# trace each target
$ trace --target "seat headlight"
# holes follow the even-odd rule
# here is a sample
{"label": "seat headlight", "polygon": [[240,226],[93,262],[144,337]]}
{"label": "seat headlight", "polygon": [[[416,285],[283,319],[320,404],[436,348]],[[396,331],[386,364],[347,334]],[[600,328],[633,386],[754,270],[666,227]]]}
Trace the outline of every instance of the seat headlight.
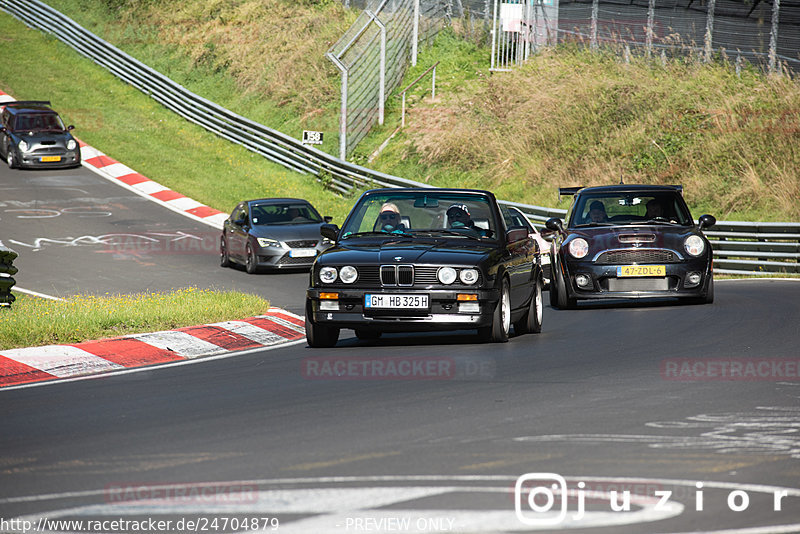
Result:
{"label": "seat headlight", "polygon": [[478,279],[478,271],[475,269],[464,269],[459,273],[459,277],[462,283],[467,285],[471,285],[476,283]]}
{"label": "seat headlight", "polygon": [[455,269],[451,267],[441,267],[437,273],[437,277],[442,284],[449,285],[453,283],[457,279],[457,274]]}
{"label": "seat headlight", "polygon": [[569,243],[568,250],[571,255],[576,259],[580,259],[584,257],[588,254],[588,243],[585,239],[581,238],[576,238]]}
{"label": "seat headlight", "polygon": [[75,150],[77,146],[77,144],[75,140],[74,139],[70,139],[67,143],[67,145],[66,146],[68,150]]}
{"label": "seat headlight", "polygon": [[338,273],[336,268],[332,267],[322,267],[319,272],[319,278],[322,283],[333,283],[337,278]]}
{"label": "seat headlight", "polygon": [[704,252],[705,248],[705,244],[704,240],[700,237],[696,235],[691,235],[685,239],[684,245],[685,249],[690,255],[695,256],[700,256]]}
{"label": "seat headlight", "polygon": [[262,247],[267,248],[271,247],[276,248],[282,248],[281,242],[279,241],[267,238],[257,238],[258,245]]}
{"label": "seat headlight", "polygon": [[349,284],[354,283],[358,277],[358,273],[356,268],[352,266],[345,266],[340,269],[339,276],[343,283]]}
{"label": "seat headlight", "polygon": [[29,146],[27,142],[24,140],[20,140],[18,144],[19,151],[26,152],[29,150]]}

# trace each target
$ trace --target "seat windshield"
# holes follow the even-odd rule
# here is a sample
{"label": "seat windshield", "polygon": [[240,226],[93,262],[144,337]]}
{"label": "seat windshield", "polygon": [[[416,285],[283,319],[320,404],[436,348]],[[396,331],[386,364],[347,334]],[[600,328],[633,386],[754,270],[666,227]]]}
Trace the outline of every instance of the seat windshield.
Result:
{"label": "seat windshield", "polygon": [[680,195],[676,192],[666,193],[625,193],[581,194],[572,209],[569,227],[590,226],[648,224],[671,224],[685,226],[694,224],[689,211]]}
{"label": "seat windshield", "polygon": [[390,192],[365,195],[354,208],[340,234],[345,239],[360,236],[373,236],[377,235],[419,237],[447,237],[478,240],[496,240],[498,227],[490,197],[478,194],[450,193],[431,191],[420,192]]}
{"label": "seat windshield", "polygon": [[250,218],[253,225],[293,225],[300,224],[319,223],[323,222],[322,218],[319,214],[311,205],[302,203],[295,203],[273,204],[251,204],[250,208],[251,212]]}

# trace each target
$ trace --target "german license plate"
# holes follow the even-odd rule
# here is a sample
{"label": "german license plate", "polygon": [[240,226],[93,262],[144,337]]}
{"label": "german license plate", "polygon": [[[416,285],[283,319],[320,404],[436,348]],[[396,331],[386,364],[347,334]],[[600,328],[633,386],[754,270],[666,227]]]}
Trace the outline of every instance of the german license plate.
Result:
{"label": "german license plate", "polygon": [[290,249],[290,257],[296,258],[305,257],[315,257],[317,252],[316,249],[310,248],[302,248],[298,249]]}
{"label": "german license plate", "polygon": [[365,294],[365,308],[374,309],[417,309],[429,307],[429,296],[422,294]]}
{"label": "german license plate", "polygon": [[617,277],[662,277],[666,276],[666,267],[663,265],[626,265],[626,266],[617,266]]}
{"label": "german license plate", "polygon": [[60,162],[61,160],[61,156],[42,156],[41,158],[41,162]]}

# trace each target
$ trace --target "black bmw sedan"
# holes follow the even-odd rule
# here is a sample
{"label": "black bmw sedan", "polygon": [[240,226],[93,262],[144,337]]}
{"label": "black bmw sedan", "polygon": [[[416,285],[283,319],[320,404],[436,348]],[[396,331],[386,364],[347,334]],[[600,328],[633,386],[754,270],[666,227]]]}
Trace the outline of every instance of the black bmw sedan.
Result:
{"label": "black bmw sedan", "polygon": [[380,189],[366,192],[360,197],[340,229],[334,225],[322,225],[321,233],[336,244],[317,257],[312,269],[306,304],[306,335],[311,347],[329,347],[336,344],[342,328],[353,329],[359,339],[375,339],[385,332],[476,329],[484,341],[506,342],[512,323],[517,334],[540,331],[542,322],[542,273],[537,245],[525,227],[514,226],[513,218],[506,208],[499,206],[493,194],[487,191],[455,189]]}
{"label": "black bmw sedan", "polygon": [[562,188],[559,193],[576,195],[566,215],[566,225],[558,218],[547,220],[546,227],[556,233],[552,251],[553,260],[550,299],[554,308],[575,309],[578,300],[621,298],[678,297],[694,303],[712,303],[714,296],[712,250],[702,230],[715,224],[717,219],[710,215],[704,215],[695,223],[683,198],[681,186],[616,185],[611,186],[580,188]]}

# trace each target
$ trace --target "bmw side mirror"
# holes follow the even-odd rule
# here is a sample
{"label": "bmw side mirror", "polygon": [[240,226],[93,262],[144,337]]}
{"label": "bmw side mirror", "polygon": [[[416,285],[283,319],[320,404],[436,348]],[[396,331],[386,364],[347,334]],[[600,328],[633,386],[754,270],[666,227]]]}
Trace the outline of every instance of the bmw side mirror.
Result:
{"label": "bmw side mirror", "polygon": [[326,224],[327,223],[331,223],[333,219],[333,217],[331,216],[324,216],[323,218]]}
{"label": "bmw side mirror", "polygon": [[246,221],[246,219],[238,219],[234,221],[233,220],[233,224],[240,227],[245,225]]}
{"label": "bmw side mirror", "polygon": [[529,234],[527,228],[511,228],[506,234],[506,241],[509,243],[514,243],[522,240],[528,238]]}
{"label": "bmw side mirror", "polygon": [[68,131],[70,131],[76,128],[75,127],[74,125],[68,125],[66,129]]}
{"label": "bmw side mirror", "polygon": [[551,218],[546,221],[545,225],[547,229],[557,232],[563,233],[564,229],[563,228],[563,224],[560,218]]}
{"label": "bmw side mirror", "polygon": [[338,237],[339,230],[338,226],[334,224],[327,223],[320,226],[320,232],[321,236],[326,238],[332,241],[336,241]]}
{"label": "bmw side mirror", "polygon": [[713,215],[703,214],[699,219],[699,225],[700,229],[708,228],[716,224],[716,219]]}

